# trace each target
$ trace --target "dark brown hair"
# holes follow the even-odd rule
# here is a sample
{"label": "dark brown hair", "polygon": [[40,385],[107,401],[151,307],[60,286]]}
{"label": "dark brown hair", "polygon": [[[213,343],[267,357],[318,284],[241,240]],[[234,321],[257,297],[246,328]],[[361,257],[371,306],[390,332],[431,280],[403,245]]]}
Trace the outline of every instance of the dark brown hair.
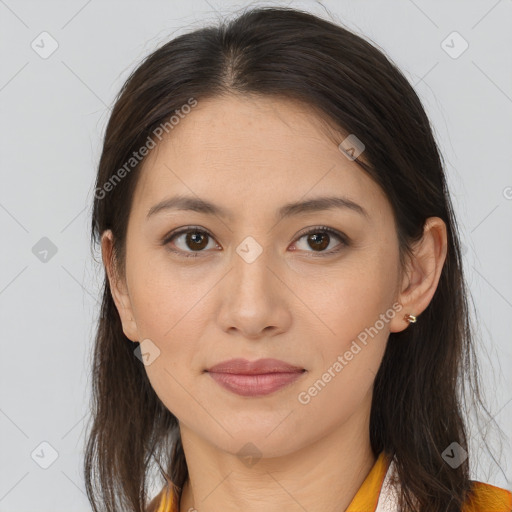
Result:
{"label": "dark brown hair", "polygon": [[[117,98],[107,126],[98,170],[92,216],[91,241],[96,245],[107,228],[113,230],[115,269],[123,276],[127,225],[133,195],[144,159],[127,170],[126,164],[157,128],[190,101],[233,94],[295,99],[314,109],[327,122],[335,125],[342,134],[355,134],[365,145],[364,157],[354,161],[383,189],[393,209],[400,248],[400,262],[403,266],[414,242],[421,238],[426,218],[437,215],[447,224],[448,255],[434,297],[415,325],[399,333],[391,333],[383,360],[375,381],[369,433],[374,454],[386,453],[396,458],[401,490],[401,511],[459,512],[470,491],[469,459],[454,470],[441,455],[453,441],[469,451],[465,418],[466,395],[488,413],[480,395],[468,303],[468,292],[463,272],[458,230],[444,175],[444,166],[428,119],[417,94],[393,62],[368,41],[337,24],[296,9],[263,7],[248,9],[234,19],[188,33],[171,40],[144,59],[127,80]],[[143,511],[147,507],[148,477],[154,464],[179,494],[188,474],[176,418],[158,398],[147,377],[143,363],[134,355],[134,344],[124,334],[105,273],[102,303],[93,356],[93,416],[87,443],[84,467],[88,497],[95,511]]]}

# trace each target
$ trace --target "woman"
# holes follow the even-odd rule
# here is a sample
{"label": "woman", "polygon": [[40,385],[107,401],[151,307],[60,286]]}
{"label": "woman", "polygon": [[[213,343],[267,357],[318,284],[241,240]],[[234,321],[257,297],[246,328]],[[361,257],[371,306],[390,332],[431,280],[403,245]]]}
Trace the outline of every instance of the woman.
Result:
{"label": "woman", "polygon": [[[182,35],[151,54],[130,76],[117,99],[106,132],[97,179],[92,222],[93,241],[100,242],[106,277],[94,358],[94,421],[88,440],[85,467],[87,491],[94,510],[202,511],[309,510],[458,512],[512,510],[512,494],[507,490],[470,480],[467,435],[460,390],[471,369],[473,349],[457,227],[438,150],[427,117],[414,90],[393,63],[369,43],[340,26],[293,9],[260,8],[248,11],[232,22]],[[147,480],[155,462],[167,483],[148,505]],[[480,401],[476,385],[473,399]]]}

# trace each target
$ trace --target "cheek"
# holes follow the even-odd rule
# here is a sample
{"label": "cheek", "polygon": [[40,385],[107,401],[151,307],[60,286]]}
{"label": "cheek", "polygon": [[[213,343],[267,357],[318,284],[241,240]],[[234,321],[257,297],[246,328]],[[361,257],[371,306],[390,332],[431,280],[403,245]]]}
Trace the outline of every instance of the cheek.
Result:
{"label": "cheek", "polygon": [[171,346],[185,335],[192,340],[196,338],[199,331],[199,325],[191,321],[190,317],[197,317],[205,307],[205,295],[215,282],[211,276],[206,275],[202,278],[191,270],[180,266],[173,262],[163,249],[142,251],[137,255],[134,248],[131,261],[127,261],[127,270],[131,303],[140,336],[156,340],[167,346]]}
{"label": "cheek", "polygon": [[152,340],[150,346],[158,355],[151,364],[145,366],[148,377],[154,390],[169,410],[182,412],[190,409],[190,395],[196,378],[201,372],[204,365],[204,352],[200,346],[207,325],[212,316],[208,293],[215,285],[216,277],[210,275],[200,279],[196,273],[193,277],[188,270],[172,264],[160,255],[150,254],[136,254],[132,252],[132,260],[127,262],[128,284],[131,302],[140,340]]}
{"label": "cheek", "polygon": [[298,392],[297,400],[301,418],[310,423],[311,429],[315,428],[313,418],[324,417],[325,428],[333,427],[348,420],[357,411],[366,414],[370,407],[373,384],[384,354],[389,334],[388,323],[379,318],[380,314],[386,312],[372,294],[367,296],[361,295],[348,300],[340,299],[330,322],[336,335],[324,336],[319,351],[318,364],[314,366],[309,377]]}
{"label": "cheek", "polygon": [[[326,332],[328,338],[335,341],[329,344],[335,349],[342,349],[360,334],[372,328],[383,314],[386,314],[393,304],[396,279],[396,273],[393,258],[382,258],[377,255],[366,254],[364,258],[355,257],[342,268],[332,272],[323,283],[323,287],[326,292],[322,293],[321,287],[314,287],[309,291],[313,293],[312,302],[319,317],[328,328]],[[388,323],[383,327],[379,321],[377,329],[385,331]],[[386,331],[383,337],[388,337]]]}
{"label": "cheek", "polygon": [[187,416],[191,403],[191,393],[194,394],[194,386],[200,370],[196,360],[200,349],[199,345],[204,327],[201,323],[206,318],[206,314],[201,308],[201,302],[194,306],[198,302],[193,297],[180,291],[181,283],[177,286],[166,285],[160,280],[148,279],[142,287],[135,306],[138,331],[142,339],[149,339],[156,348],[158,355],[150,365],[145,366],[146,373],[153,389],[168,410],[180,418]]}
{"label": "cheek", "polygon": [[390,323],[397,313],[393,306],[396,274],[393,254],[380,255],[378,250],[372,254],[369,250],[364,258],[355,258],[334,275],[329,276],[328,294],[322,294],[317,291],[313,297],[316,312],[322,321],[317,323],[323,341],[319,350],[319,365],[309,381],[314,382],[318,380],[318,389],[325,385],[326,391],[322,391],[323,397],[316,402],[335,400],[362,400],[372,384],[383,357],[389,335]]}

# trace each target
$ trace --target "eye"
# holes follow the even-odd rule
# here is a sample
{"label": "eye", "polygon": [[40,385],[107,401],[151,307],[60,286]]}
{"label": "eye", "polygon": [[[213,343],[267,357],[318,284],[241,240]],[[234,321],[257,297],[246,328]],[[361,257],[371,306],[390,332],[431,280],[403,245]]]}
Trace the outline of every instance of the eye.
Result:
{"label": "eye", "polygon": [[[306,232],[301,234],[298,240],[300,241],[302,238],[306,238],[306,245],[314,249],[313,252],[319,253],[321,254],[313,254],[312,257],[321,256],[328,256],[339,252],[346,246],[348,245],[348,238],[343,234],[331,228],[324,226],[318,226],[307,230]],[[326,251],[324,250],[330,245],[332,237],[337,238],[341,243],[338,244],[337,248]]]}
{"label": "eye", "polygon": [[[208,232],[201,228],[192,226],[181,229],[166,236],[161,245],[169,246],[172,242],[179,249],[169,248],[170,251],[184,257],[198,257],[200,252],[204,252],[208,248],[209,242],[218,247],[218,244],[213,243],[214,239]],[[311,255],[312,257],[322,256],[328,256],[337,253],[349,244],[348,239],[344,234],[326,226],[318,226],[309,229],[305,232],[301,233],[297,240],[299,241],[304,238],[309,246],[314,249],[313,252],[320,253]],[[340,242],[336,248],[326,251],[325,250],[331,243],[332,237],[337,238]],[[307,252],[311,252],[306,249],[303,249]]]}
{"label": "eye", "polygon": [[[167,245],[171,242],[182,238],[180,247],[180,243],[174,243],[178,246],[178,250],[170,248],[171,251],[185,257],[197,257],[199,252],[205,252],[203,251],[208,245],[208,239],[214,240],[212,236],[206,231],[198,227],[188,227],[172,233],[165,238],[162,245]],[[192,252],[186,250],[187,248],[192,249]]]}

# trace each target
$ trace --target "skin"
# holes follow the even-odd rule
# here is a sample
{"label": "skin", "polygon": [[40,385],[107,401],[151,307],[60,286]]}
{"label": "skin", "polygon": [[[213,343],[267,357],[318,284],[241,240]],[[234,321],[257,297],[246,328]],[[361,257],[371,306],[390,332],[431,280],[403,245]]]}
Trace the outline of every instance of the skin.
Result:
{"label": "skin", "polygon": [[[400,275],[397,236],[391,206],[383,192],[358,165],[344,156],[330,137],[319,117],[302,105],[289,100],[229,96],[201,101],[147,157],[135,193],[127,231],[126,273],[117,278],[112,257],[112,232],[106,231],[101,238],[103,259],[126,337],[135,342],[149,339],[161,352],[145,369],[154,389],[167,408],[178,418],[189,472],[180,505],[181,512],[194,508],[200,512],[227,511],[344,511],[376,461],[370,446],[369,421],[374,379],[382,359],[389,333],[415,327],[403,319],[405,313],[420,315],[434,296],[446,255],[446,225],[436,216],[426,222],[423,239],[414,247],[414,256]],[[298,381],[270,395],[255,398],[236,395],[219,386],[204,369],[233,357],[280,359],[308,370]],[[309,389],[364,330],[397,303],[403,307],[308,404],[299,403],[298,394]],[[275,210],[286,203],[323,195],[344,195],[365,208],[368,218],[348,209],[311,212],[275,222]],[[146,220],[149,209],[163,199],[179,193],[205,199],[230,209],[232,219],[183,210],[163,211]],[[209,232],[198,258],[186,258],[170,252],[171,247],[188,255],[199,250],[181,234],[166,246],[161,243],[173,229],[195,225]],[[319,250],[300,232],[316,226],[328,226],[345,234],[351,241],[336,254],[324,255],[343,242],[331,235],[329,245]],[[254,238],[264,251],[248,264],[235,250],[248,235]],[[248,443],[256,446],[261,458],[248,466],[237,453]]]}

